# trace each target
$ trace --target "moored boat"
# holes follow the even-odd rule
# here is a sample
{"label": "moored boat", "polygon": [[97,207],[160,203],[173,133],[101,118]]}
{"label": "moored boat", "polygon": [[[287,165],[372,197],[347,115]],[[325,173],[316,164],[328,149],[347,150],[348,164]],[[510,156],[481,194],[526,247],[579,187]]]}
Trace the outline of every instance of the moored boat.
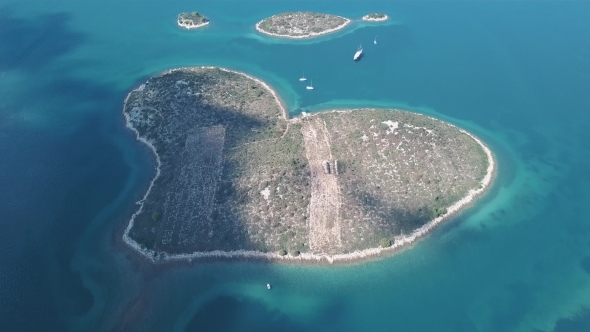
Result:
{"label": "moored boat", "polygon": [[301,78],[299,78],[299,81],[306,81],[307,80],[305,76],[304,75],[304,71]]}
{"label": "moored boat", "polygon": [[362,46],[359,45],[359,49],[358,47],[356,54],[355,52],[353,59],[355,61],[359,60],[362,55],[363,51]]}

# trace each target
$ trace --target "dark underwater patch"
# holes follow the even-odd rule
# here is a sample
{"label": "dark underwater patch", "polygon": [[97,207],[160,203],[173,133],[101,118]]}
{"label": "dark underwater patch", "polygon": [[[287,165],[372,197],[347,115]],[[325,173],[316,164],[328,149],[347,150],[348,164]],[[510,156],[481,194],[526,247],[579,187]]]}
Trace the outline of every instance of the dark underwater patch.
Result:
{"label": "dark underwater patch", "polygon": [[558,320],[552,332],[575,332],[590,331],[590,309],[584,308],[582,311],[573,317],[569,318],[563,318]]}
{"label": "dark underwater patch", "polygon": [[207,303],[198,311],[195,314],[185,328],[185,331],[287,331],[305,331],[303,327],[290,319],[280,312],[269,310],[261,303],[225,295],[216,298]]}
{"label": "dark underwater patch", "polygon": [[580,261],[580,265],[585,272],[589,274],[590,274],[590,256],[587,256]]}
{"label": "dark underwater patch", "polygon": [[9,8],[5,7],[0,10],[0,57],[0,70],[7,69],[17,69],[27,71],[34,71],[44,67],[53,60],[69,52],[79,45],[84,39],[82,35],[69,29],[68,24],[71,18],[71,14],[65,12],[46,14],[28,18],[16,17]]}

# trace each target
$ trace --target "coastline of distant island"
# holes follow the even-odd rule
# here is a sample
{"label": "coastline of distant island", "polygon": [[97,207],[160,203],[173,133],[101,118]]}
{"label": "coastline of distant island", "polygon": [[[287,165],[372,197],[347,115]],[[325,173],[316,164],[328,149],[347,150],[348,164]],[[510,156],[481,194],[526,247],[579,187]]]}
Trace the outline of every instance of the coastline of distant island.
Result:
{"label": "coastline of distant island", "polygon": [[314,38],[341,30],[351,23],[350,19],[336,15],[310,12],[284,12],[264,19],[255,24],[255,29],[260,33],[274,37],[294,39]]}
{"label": "coastline of distant island", "polygon": [[372,13],[370,14],[364,15],[362,18],[363,21],[374,22],[380,22],[385,21],[389,19],[388,15],[387,15],[383,13]]}
{"label": "coastline of distant island", "polygon": [[179,14],[177,19],[177,23],[180,27],[188,29],[194,29],[203,27],[209,24],[210,22],[208,18],[204,16],[197,12],[184,12]]}
{"label": "coastline of distant island", "polygon": [[325,111],[289,119],[287,109],[273,89],[261,80],[240,72],[217,67],[195,67],[170,70],[153,77],[128,94],[123,109],[127,127],[135,133],[137,139],[151,149],[156,159],[156,173],[124,232],[123,239],[126,244],[153,262],[164,262],[205,258],[253,258],[290,262],[356,262],[396,252],[422,238],[443,222],[466,207],[490,187],[496,168],[492,152],[480,139],[462,129],[437,119],[401,110],[363,109]]}

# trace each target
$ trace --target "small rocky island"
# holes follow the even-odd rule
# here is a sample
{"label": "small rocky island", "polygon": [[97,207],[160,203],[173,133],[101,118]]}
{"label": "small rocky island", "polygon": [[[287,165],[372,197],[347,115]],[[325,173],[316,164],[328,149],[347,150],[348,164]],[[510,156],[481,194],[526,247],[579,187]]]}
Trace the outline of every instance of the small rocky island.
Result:
{"label": "small rocky island", "polygon": [[334,15],[310,12],[287,12],[278,14],[262,20],[256,24],[256,30],[264,34],[277,37],[298,39],[299,38],[308,38],[315,37],[337,31],[343,28],[349,24],[352,20],[343,17]]}
{"label": "small rocky island", "polygon": [[491,152],[480,140],[463,130],[441,120],[401,110],[367,109],[325,111],[289,119],[287,111],[274,91],[264,82],[242,73],[215,67],[197,67],[171,70],[153,77],[128,94],[123,109],[128,128],[154,152],[157,165],[156,174],[139,206],[131,218],[123,236],[125,243],[155,262],[210,257],[240,257],[282,260],[333,262],[357,260],[390,252],[411,244],[472,201],[490,185],[495,164]]}
{"label": "small rocky island", "polygon": [[197,12],[185,12],[178,15],[177,24],[181,27],[188,29],[193,29],[203,27],[209,24],[209,19]]}
{"label": "small rocky island", "polygon": [[388,20],[388,15],[387,15],[383,13],[372,13],[364,16],[362,18],[363,21],[377,22],[384,21]]}

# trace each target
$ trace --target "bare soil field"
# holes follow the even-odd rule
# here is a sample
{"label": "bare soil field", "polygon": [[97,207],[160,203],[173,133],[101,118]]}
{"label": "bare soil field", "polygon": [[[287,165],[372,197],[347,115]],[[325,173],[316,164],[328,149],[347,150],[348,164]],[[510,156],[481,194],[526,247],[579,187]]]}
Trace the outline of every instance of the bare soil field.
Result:
{"label": "bare soil field", "polygon": [[333,169],[334,162],[331,151],[330,139],[324,121],[318,118],[305,122],[302,127],[306,156],[309,164],[311,175],[311,197],[309,209],[309,245],[312,252],[325,253],[333,253],[338,252],[342,245],[340,223],[340,188],[338,182],[338,178]]}

